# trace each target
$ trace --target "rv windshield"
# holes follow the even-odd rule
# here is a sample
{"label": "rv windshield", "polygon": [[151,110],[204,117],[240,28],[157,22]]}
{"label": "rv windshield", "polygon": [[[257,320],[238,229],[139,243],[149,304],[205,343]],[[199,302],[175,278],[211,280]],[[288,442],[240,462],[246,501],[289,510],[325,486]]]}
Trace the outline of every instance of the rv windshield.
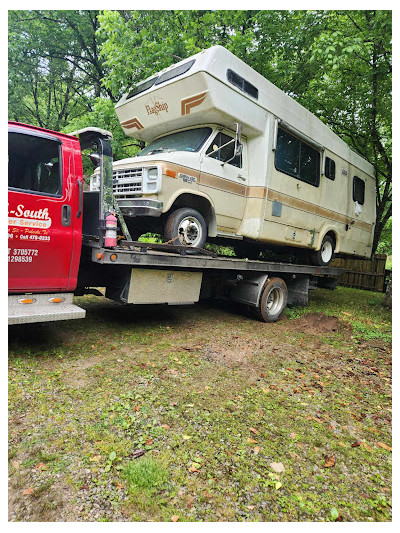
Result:
{"label": "rv windshield", "polygon": [[195,152],[199,150],[211,134],[212,129],[208,127],[201,128],[197,128],[173,133],[157,139],[153,141],[136,155],[140,156],[149,155],[168,152],[183,151]]}

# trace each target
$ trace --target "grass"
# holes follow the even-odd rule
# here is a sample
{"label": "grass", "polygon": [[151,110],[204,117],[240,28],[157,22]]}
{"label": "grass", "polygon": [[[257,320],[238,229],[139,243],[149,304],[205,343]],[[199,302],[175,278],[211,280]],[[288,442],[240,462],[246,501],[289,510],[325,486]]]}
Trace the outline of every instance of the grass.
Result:
{"label": "grass", "polygon": [[[277,324],[262,324],[225,305],[211,306],[129,308],[90,295],[77,299],[87,310],[87,320],[11,327],[9,340],[10,484],[10,520],[127,521],[231,521],[391,521],[391,313],[380,306],[384,295],[344,288],[331,291],[320,289],[311,292],[309,308],[290,308]],[[339,317],[337,331],[319,331],[306,316],[311,313]],[[273,463],[282,463],[284,470],[276,473]],[[334,466],[325,466],[330,457],[336,458]],[[145,454],[135,459],[139,449]]]}
{"label": "grass", "polygon": [[168,471],[154,459],[150,458],[143,458],[131,461],[124,467],[123,476],[127,482],[129,491],[134,492],[140,489],[156,489],[167,481],[168,477]]}

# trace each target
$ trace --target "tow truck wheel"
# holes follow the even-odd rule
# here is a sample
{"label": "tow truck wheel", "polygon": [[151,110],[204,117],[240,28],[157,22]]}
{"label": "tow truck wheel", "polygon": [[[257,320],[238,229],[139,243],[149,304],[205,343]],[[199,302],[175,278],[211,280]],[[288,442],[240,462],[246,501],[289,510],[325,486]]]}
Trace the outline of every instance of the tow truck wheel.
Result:
{"label": "tow truck wheel", "polygon": [[311,256],[312,264],[319,266],[328,266],[334,257],[334,253],[335,245],[334,240],[329,235],[325,235],[322,241],[320,249],[316,251],[312,252]]}
{"label": "tow truck wheel", "polygon": [[181,208],[172,212],[167,219],[164,230],[164,236],[167,241],[174,241],[170,244],[174,244],[196,248],[202,248],[206,242],[207,236],[207,228],[206,223],[202,215],[196,210],[189,208]]}
{"label": "tow truck wheel", "polygon": [[265,284],[259,305],[255,310],[257,318],[266,322],[273,322],[277,321],[287,304],[288,293],[286,284],[281,278],[271,278]]}

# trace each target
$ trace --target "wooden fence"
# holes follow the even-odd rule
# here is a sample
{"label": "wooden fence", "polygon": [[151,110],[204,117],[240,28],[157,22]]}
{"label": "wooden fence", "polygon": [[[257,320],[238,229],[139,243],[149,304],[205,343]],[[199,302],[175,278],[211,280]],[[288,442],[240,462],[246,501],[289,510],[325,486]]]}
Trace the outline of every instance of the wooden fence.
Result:
{"label": "wooden fence", "polygon": [[348,270],[339,276],[338,283],[340,285],[374,291],[383,292],[386,290],[386,280],[387,272],[385,268],[387,258],[386,254],[376,254],[372,259],[336,258],[332,261],[330,266],[337,268],[342,268]]}

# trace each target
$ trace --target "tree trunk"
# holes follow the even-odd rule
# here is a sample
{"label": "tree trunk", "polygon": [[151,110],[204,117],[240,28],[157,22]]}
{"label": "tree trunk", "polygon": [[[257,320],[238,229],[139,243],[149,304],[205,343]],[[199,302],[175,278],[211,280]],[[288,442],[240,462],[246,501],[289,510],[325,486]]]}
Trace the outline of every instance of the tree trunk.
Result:
{"label": "tree trunk", "polygon": [[383,303],[381,304],[385,307],[392,308],[392,275],[391,273],[390,278],[387,287]]}

